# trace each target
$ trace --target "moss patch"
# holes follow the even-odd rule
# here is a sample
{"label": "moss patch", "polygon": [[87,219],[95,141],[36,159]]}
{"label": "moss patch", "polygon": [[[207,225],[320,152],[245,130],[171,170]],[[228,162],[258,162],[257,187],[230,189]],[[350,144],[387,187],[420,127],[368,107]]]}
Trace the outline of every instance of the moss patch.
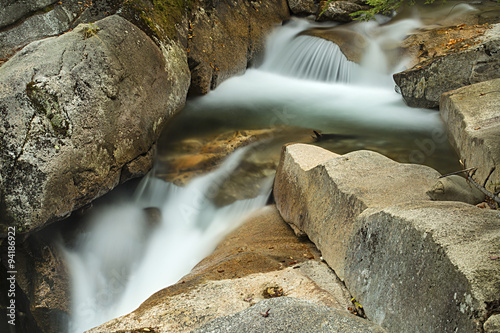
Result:
{"label": "moss patch", "polygon": [[177,39],[176,27],[191,10],[195,0],[125,0],[123,10],[125,17],[137,25],[149,35],[162,39],[166,38],[173,39]]}
{"label": "moss patch", "polygon": [[38,113],[46,116],[49,120],[55,133],[58,135],[67,136],[69,128],[69,123],[64,116],[60,108],[57,96],[51,94],[41,87],[37,86],[35,82],[31,81],[26,86],[26,93],[32,104]]}

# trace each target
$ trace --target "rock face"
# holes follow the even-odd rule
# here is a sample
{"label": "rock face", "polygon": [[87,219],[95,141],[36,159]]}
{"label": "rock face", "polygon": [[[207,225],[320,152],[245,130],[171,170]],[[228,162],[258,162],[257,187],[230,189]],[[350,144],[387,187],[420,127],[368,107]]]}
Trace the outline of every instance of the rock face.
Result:
{"label": "rock face", "polygon": [[[382,328],[364,319],[352,315],[348,313],[313,303],[312,302],[288,297],[282,297],[278,298],[266,300],[258,303],[254,306],[238,313],[216,319],[193,331],[195,333],[222,332],[246,333],[257,332],[301,332],[306,333],[329,332],[374,332],[381,333],[386,332]],[[267,311],[268,315],[264,315]]]}
{"label": "rock face", "polygon": [[450,39],[441,47],[447,51],[441,55],[429,48],[433,54],[438,54],[428,59],[403,72],[394,74],[394,80],[399,87],[406,102],[409,106],[429,108],[438,107],[441,94],[467,85],[490,80],[500,77],[500,23],[495,25],[478,27],[476,36],[466,39]]}
{"label": "rock face", "polygon": [[277,206],[285,221],[293,225],[308,236],[316,245],[322,253],[324,258],[340,278],[344,280],[344,269],[349,239],[354,231],[353,226],[356,216],[369,207],[384,207],[395,203],[416,200],[431,200],[425,193],[435,182],[439,176],[438,172],[426,166],[397,163],[377,153],[366,151],[359,151],[340,156],[318,147],[301,144],[285,145],[275,179],[274,194]]}
{"label": "rock face", "polygon": [[340,22],[344,23],[353,21],[353,18],[350,14],[363,10],[368,10],[370,7],[356,3],[355,1],[332,1],[328,2],[324,1],[319,7],[317,15],[316,20],[320,22],[325,21],[333,21]]}
{"label": "rock face", "polygon": [[[481,185],[485,182],[492,168],[497,168],[500,163],[500,124],[498,120],[500,116],[500,79],[478,83],[442,94],[440,105],[441,116],[448,124],[447,128],[449,139],[467,168],[474,167],[478,168],[473,178]],[[500,170],[495,169],[488,179],[486,188],[495,193],[500,182]]]}
{"label": "rock face", "polygon": [[314,1],[315,0],[288,0],[288,4],[290,9],[293,14],[297,15],[301,15],[305,16],[310,15],[314,15],[317,11],[317,6]]}
{"label": "rock face", "polygon": [[484,210],[465,203],[432,201],[425,194],[440,174],[427,167],[400,164],[374,153],[362,151],[339,156],[308,145],[296,144],[285,146],[276,177],[274,189],[276,204],[285,220],[307,234],[318,247],[326,261],[343,280],[351,293],[363,307],[368,318],[391,332],[437,331],[442,332],[482,332],[484,323],[498,311],[500,288],[500,263],[497,258],[500,251],[500,217],[496,211]]}
{"label": "rock face", "polygon": [[482,332],[482,324],[491,314],[491,309],[496,308],[500,297],[500,262],[490,259],[490,254],[500,254],[500,218],[497,211],[483,210],[469,204],[453,202],[412,202],[389,207],[376,212],[370,209],[362,213],[357,220],[356,233],[350,240],[345,278],[348,289],[364,307],[367,317],[392,332],[450,332],[457,328],[457,332]]}
{"label": "rock face", "polygon": [[0,0],[0,7],[3,13],[0,13],[0,60],[5,60],[11,56],[20,49],[33,41],[52,36],[58,35],[65,32],[81,23],[93,22],[115,13],[119,8],[122,1],[118,0],[96,1],[98,2],[70,0],[60,1],[50,0],[18,1]]}
{"label": "rock face", "polygon": [[4,223],[14,225],[22,232],[37,229],[47,222],[58,220],[110,190],[120,182],[146,172],[151,167],[154,144],[166,120],[183,106],[189,82],[189,74],[184,52],[174,43],[162,52],[142,31],[118,16],[112,16],[91,25],[80,25],[70,33],[30,44],[0,68],[0,129],[3,134],[1,140],[0,215],[7,217]]}
{"label": "rock face", "polygon": [[274,26],[289,18],[289,11],[286,0],[270,1],[245,1],[241,0],[232,2],[213,0],[207,0],[205,4],[196,9],[191,15],[188,39],[188,60],[192,75],[190,95],[202,95],[213,89],[226,79],[235,75],[242,74],[248,66],[263,49],[266,34]]}
{"label": "rock face", "polygon": [[[132,313],[110,321],[87,332],[122,332],[126,330],[139,331],[144,328],[156,327],[158,332],[185,332],[190,331],[214,319],[249,309],[255,309],[264,299],[287,296],[313,302],[320,308],[337,314],[334,308],[338,310],[338,318],[353,320],[353,325],[364,321],[347,312],[347,307],[352,306],[351,297],[332,271],[323,263],[319,261],[319,254],[313,245],[307,239],[299,240],[282,219],[274,206],[268,206],[260,211],[223,240],[212,255],[200,262],[193,270],[178,283],[162,290],[153,295]],[[364,327],[375,327],[366,323]]]}

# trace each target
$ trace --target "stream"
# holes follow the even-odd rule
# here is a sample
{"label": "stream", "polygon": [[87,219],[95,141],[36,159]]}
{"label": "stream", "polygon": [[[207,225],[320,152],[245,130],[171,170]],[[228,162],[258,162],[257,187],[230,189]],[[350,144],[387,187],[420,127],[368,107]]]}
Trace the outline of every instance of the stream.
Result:
{"label": "stream", "polygon": [[[456,157],[449,147],[439,113],[434,110],[408,108],[395,90],[391,74],[404,68],[404,59],[395,63],[387,58],[387,48],[400,42],[408,32],[421,25],[418,19],[409,18],[386,24],[367,22],[351,25],[356,32],[365,36],[368,43],[360,65],[348,61],[336,45],[316,37],[297,34],[313,27],[326,28],[334,25],[321,25],[301,19],[294,19],[274,31],[269,38],[265,54],[259,66],[247,70],[245,74],[226,81],[208,95],[188,101],[185,109],[168,124],[159,143],[157,160],[154,170],[141,181],[132,197],[120,200],[94,212],[89,217],[89,227],[77,237],[73,246],[65,248],[72,278],[72,314],[70,332],[82,332],[118,316],[131,312],[153,293],[178,281],[215,248],[221,239],[240,224],[248,214],[265,205],[270,194],[273,176],[282,144],[292,141],[312,143],[341,154],[354,150],[367,149],[377,151],[400,162],[422,163],[433,167],[442,173],[456,170]],[[209,172],[194,172],[187,181],[180,181],[184,173],[172,170],[172,160],[194,152],[189,147],[203,145],[209,138],[226,133],[240,133],[269,129],[269,134],[237,149]],[[313,130],[323,135],[324,140],[314,142]]]}

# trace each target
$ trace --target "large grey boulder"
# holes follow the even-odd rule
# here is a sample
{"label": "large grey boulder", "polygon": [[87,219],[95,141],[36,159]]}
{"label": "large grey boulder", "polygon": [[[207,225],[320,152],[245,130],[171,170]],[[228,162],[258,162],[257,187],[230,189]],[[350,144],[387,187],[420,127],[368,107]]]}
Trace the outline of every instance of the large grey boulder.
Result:
{"label": "large grey boulder", "polygon": [[357,216],[369,207],[384,207],[398,203],[416,200],[430,200],[426,193],[434,184],[440,174],[433,169],[421,165],[401,164],[372,151],[358,151],[340,156],[318,147],[302,144],[284,145],[274,184],[274,197],[278,208],[285,221],[306,234],[316,245],[325,259],[339,277],[343,279],[350,236],[355,232],[353,225]]}
{"label": "large grey boulder", "polygon": [[500,24],[495,24],[485,30],[480,34],[460,44],[455,38],[449,41],[449,52],[439,56],[432,57],[425,61],[419,63],[410,69],[394,74],[393,78],[400,89],[404,99],[409,106],[429,108],[438,107],[441,94],[467,85],[490,80],[500,77]]}
{"label": "large grey boulder", "polygon": [[252,307],[238,313],[216,319],[193,331],[194,333],[223,332],[245,333],[262,332],[274,333],[275,332],[300,332],[304,333],[331,332],[357,332],[362,333],[366,332],[381,333],[386,332],[381,327],[359,317],[353,315],[345,311],[341,311],[313,303],[313,302],[287,297],[281,297],[279,298],[266,300],[258,303]]}
{"label": "large grey boulder", "polygon": [[184,52],[175,44],[165,45],[162,51],[144,33],[124,19],[117,16],[111,16],[94,24],[82,25],[59,37],[35,42],[24,48],[0,68],[0,155],[0,213],[3,225],[14,225],[22,232],[30,231],[67,216],[74,210],[87,204],[129,178],[143,174],[151,167],[154,145],[166,120],[183,106],[189,83],[189,73]]}
{"label": "large grey boulder", "polygon": [[489,176],[486,186],[491,192],[497,192],[500,182],[500,171],[497,167],[500,163],[500,78],[489,81],[479,83],[448,92],[442,95],[440,103],[440,112],[442,117],[448,125],[447,130],[450,142],[467,168],[475,167],[477,170],[473,178],[482,186],[493,167],[497,169]]}
{"label": "large grey boulder", "polygon": [[452,202],[430,202],[426,201],[400,204],[377,211],[369,209],[360,215],[356,223],[356,232],[350,240],[344,279],[349,290],[363,306],[368,318],[384,327],[390,332],[482,332],[484,321],[497,310],[500,294],[500,262],[494,259],[500,252],[500,214],[496,211],[482,209],[464,203]]}

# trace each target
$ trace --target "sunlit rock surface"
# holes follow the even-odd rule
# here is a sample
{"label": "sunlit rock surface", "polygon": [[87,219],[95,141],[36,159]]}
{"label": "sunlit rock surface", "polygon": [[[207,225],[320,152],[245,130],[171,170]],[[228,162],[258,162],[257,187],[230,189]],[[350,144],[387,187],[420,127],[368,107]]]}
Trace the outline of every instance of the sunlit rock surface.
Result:
{"label": "sunlit rock surface", "polygon": [[451,144],[458,153],[466,168],[478,168],[473,177],[481,186],[486,182],[486,188],[495,194],[500,183],[500,171],[498,167],[500,163],[500,79],[493,80],[479,83],[448,92],[442,95],[440,103],[441,116],[448,124],[447,129]]}
{"label": "sunlit rock surface", "polygon": [[288,297],[281,297],[274,299],[266,300],[258,303],[254,306],[238,313],[216,319],[193,331],[195,333],[222,332],[242,333],[265,332],[302,332],[300,333],[335,332],[382,333],[387,332],[379,326],[369,321],[342,311],[304,300]]}
{"label": "sunlit rock surface", "polygon": [[396,203],[417,200],[430,200],[426,193],[440,176],[438,172],[426,166],[398,163],[377,153],[369,151],[357,151],[340,156],[318,147],[301,144],[291,144],[284,146],[274,185],[274,196],[278,209],[285,220],[307,235],[318,247],[326,260],[340,278],[344,280],[344,272],[346,253],[350,237],[355,230],[353,226],[357,215],[369,207],[384,207]]}
{"label": "sunlit rock surface", "polygon": [[399,164],[375,153],[360,151],[339,156],[309,145],[293,144],[284,147],[274,186],[276,204],[285,220],[307,235],[318,247],[326,261],[343,280],[351,293],[362,305],[368,318],[391,332],[440,331],[482,332],[484,322],[497,311],[500,293],[498,252],[500,254],[500,217],[496,210],[484,210],[462,202],[431,201],[426,192],[436,181],[439,174],[435,170],[417,165]]}
{"label": "sunlit rock surface", "polygon": [[[463,25],[446,29],[440,29],[434,33],[443,37],[431,39],[429,43],[414,43],[418,37],[410,37],[415,41],[407,43],[412,43],[422,51],[419,56],[423,60],[410,69],[394,74],[394,80],[399,87],[406,102],[409,106],[417,107],[434,108],[438,106],[441,94],[467,85],[490,80],[500,77],[500,24],[469,27]],[[466,28],[473,32],[463,35],[460,31]],[[437,45],[435,41],[443,41]]]}

